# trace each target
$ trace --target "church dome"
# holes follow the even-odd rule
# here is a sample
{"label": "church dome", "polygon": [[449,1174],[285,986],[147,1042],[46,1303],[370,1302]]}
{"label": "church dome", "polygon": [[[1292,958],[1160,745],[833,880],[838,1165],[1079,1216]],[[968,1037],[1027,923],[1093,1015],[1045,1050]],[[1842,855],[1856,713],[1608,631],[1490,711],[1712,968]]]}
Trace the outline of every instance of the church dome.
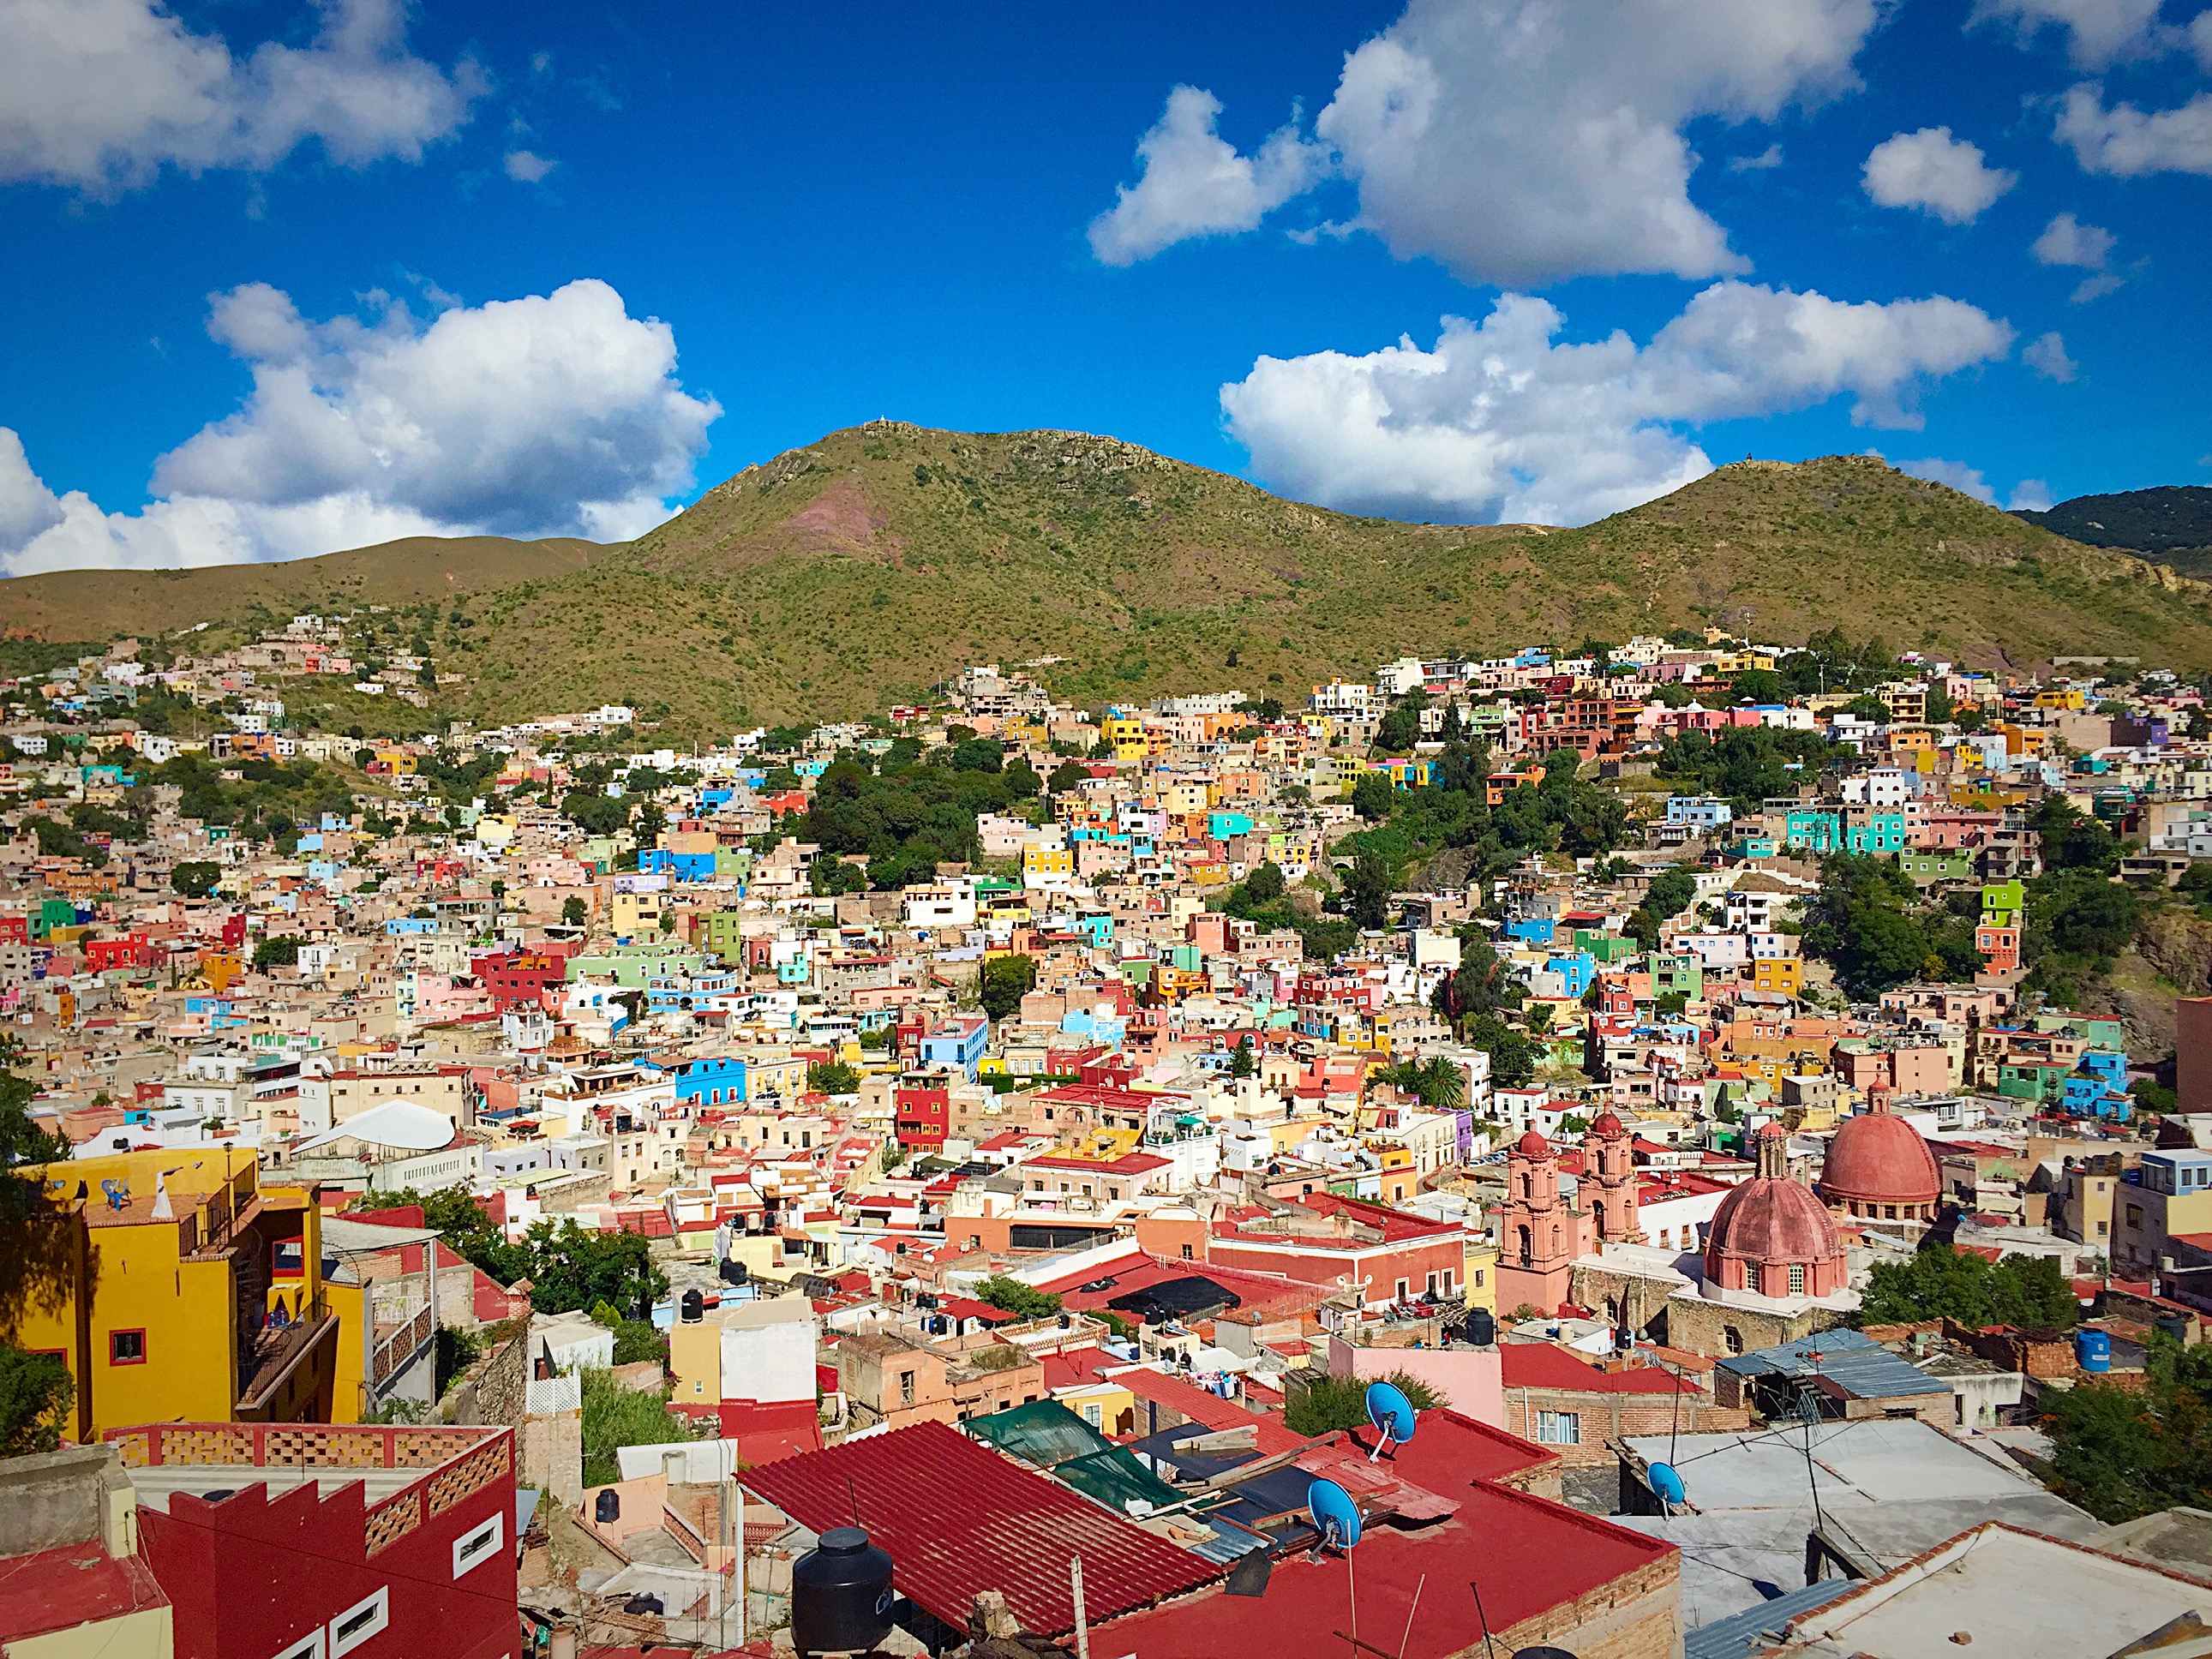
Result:
{"label": "church dome", "polygon": [[1787,1135],[1778,1126],[1770,1124],[1759,1135],[1759,1176],[1741,1184],[1723,1200],[1709,1227],[1705,1268],[1708,1283],[1724,1290],[1747,1290],[1771,1297],[1798,1295],[1825,1296],[1846,1287],[1844,1250],[1834,1218],[1811,1189],[1787,1175]]}
{"label": "church dome", "polygon": [[1551,1155],[1550,1144],[1543,1135],[1534,1128],[1524,1133],[1517,1144],[1517,1150],[1522,1155],[1531,1158],[1544,1158]]}
{"label": "church dome", "polygon": [[1616,1115],[1609,1109],[1600,1115],[1590,1126],[1590,1133],[1600,1137],[1608,1139],[1620,1137],[1626,1134],[1625,1127]]}
{"label": "church dome", "polygon": [[1845,1121],[1834,1135],[1822,1168],[1819,1183],[1821,1197],[1831,1207],[1860,1218],[1933,1220],[1941,1186],[1937,1167],[1927,1143],[1911,1124],[1878,1104],[1876,1109]]}

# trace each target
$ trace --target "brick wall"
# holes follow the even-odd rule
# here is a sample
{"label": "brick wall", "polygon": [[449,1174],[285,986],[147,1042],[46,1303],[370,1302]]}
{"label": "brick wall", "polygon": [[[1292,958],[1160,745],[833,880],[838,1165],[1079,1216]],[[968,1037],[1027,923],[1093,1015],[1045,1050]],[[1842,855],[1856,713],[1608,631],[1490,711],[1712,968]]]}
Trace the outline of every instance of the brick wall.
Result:
{"label": "brick wall", "polygon": [[[1672,1553],[1573,1601],[1561,1603],[1495,1635],[1494,1651],[1511,1654],[1530,1647],[1547,1646],[1566,1650],[1580,1659],[1673,1659],[1681,1650],[1679,1557]],[[1470,1659],[1493,1651],[1491,1642],[1478,1641],[1453,1659]]]}
{"label": "brick wall", "polygon": [[[1748,1410],[1724,1406],[1707,1396],[1681,1395],[1678,1419],[1673,1397],[1588,1391],[1507,1389],[1504,1426],[1507,1431],[1544,1445],[1546,1449],[1559,1454],[1565,1468],[1587,1468],[1612,1464],[1616,1455],[1607,1443],[1613,1439],[1666,1435],[1679,1424],[1680,1433],[1732,1431],[1749,1428],[1752,1419]],[[1539,1441],[1542,1413],[1574,1414],[1579,1435],[1577,1443],[1561,1444]]]}

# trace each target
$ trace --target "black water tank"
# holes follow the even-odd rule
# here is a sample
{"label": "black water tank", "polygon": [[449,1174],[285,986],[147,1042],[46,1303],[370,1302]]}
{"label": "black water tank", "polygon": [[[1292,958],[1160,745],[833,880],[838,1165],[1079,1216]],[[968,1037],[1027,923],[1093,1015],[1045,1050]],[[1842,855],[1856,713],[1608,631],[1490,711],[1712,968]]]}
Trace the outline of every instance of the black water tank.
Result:
{"label": "black water tank", "polygon": [[659,1596],[650,1594],[640,1594],[630,1596],[623,1604],[623,1612],[635,1615],[652,1614],[656,1616],[665,1614],[664,1604]]}
{"label": "black water tank", "polygon": [[1497,1322],[1490,1310],[1478,1308],[1469,1312],[1465,1325],[1465,1335],[1468,1341],[1479,1346],[1489,1346],[1497,1341]]}
{"label": "black water tank", "polygon": [[703,1292],[695,1288],[684,1291],[681,1300],[681,1316],[684,1322],[691,1323],[700,1322],[703,1317],[704,1304]]}
{"label": "black water tank", "polygon": [[620,1519],[621,1505],[619,1493],[611,1486],[601,1490],[597,1495],[594,1511],[596,1522],[602,1524],[609,1523]]}
{"label": "black water tank", "polygon": [[730,1284],[741,1284],[746,1281],[748,1273],[744,1262],[732,1259],[726,1259],[720,1263],[720,1276],[723,1282]]}
{"label": "black water tank", "polygon": [[816,1549],[799,1559],[792,1568],[791,1635],[799,1655],[868,1651],[878,1645],[891,1627],[893,1564],[890,1554],[872,1544],[864,1529],[846,1526],[822,1533]]}

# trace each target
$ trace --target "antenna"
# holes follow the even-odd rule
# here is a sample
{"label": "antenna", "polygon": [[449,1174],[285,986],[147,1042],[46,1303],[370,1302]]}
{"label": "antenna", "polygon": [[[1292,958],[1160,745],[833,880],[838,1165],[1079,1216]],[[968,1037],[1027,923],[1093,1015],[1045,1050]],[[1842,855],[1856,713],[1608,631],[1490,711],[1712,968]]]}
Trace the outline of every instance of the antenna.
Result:
{"label": "antenna", "polygon": [[1390,1382],[1379,1380],[1370,1384],[1365,1394],[1365,1407],[1370,1420],[1380,1437],[1368,1461],[1373,1462],[1387,1447],[1411,1442],[1416,1429],[1416,1412],[1404,1390]]}

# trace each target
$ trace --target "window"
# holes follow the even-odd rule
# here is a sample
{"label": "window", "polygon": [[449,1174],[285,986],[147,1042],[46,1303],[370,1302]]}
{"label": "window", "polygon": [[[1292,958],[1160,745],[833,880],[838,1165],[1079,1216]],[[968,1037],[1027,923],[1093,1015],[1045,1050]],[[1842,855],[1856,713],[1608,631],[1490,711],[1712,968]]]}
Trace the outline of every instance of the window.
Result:
{"label": "window", "polygon": [[1724,1341],[1728,1352],[1732,1355],[1744,1352],[1743,1339],[1739,1329],[1732,1325],[1724,1326],[1723,1333]]}
{"label": "window", "polygon": [[318,1628],[273,1656],[271,1659],[325,1659],[325,1631]]}
{"label": "window", "polygon": [[388,1588],[380,1588],[374,1594],[331,1620],[328,1627],[330,1659],[338,1659],[384,1630],[388,1623]]}
{"label": "window", "polygon": [[1082,1408],[1082,1416],[1088,1425],[1096,1430],[1102,1426],[1102,1406],[1095,1401],[1085,1405]]}
{"label": "window", "polygon": [[1437,1294],[1439,1287],[1439,1275],[1432,1272],[1426,1275],[1425,1292],[1432,1297]]}
{"label": "window", "polygon": [[1442,1272],[1442,1290],[1444,1296],[1449,1298],[1454,1292],[1454,1270],[1446,1269]]}
{"label": "window", "polygon": [[146,1359],[145,1331],[141,1329],[112,1331],[110,1340],[110,1364],[118,1365],[144,1364]]}
{"label": "window", "polygon": [[1183,1260],[1193,1260],[1193,1245],[1185,1243],[1181,1248],[1181,1255]]}
{"label": "window", "polygon": [[483,1562],[496,1557],[503,1540],[503,1516],[495,1515],[456,1540],[453,1547],[453,1577],[457,1579]]}
{"label": "window", "polygon": [[1401,1302],[1407,1299],[1409,1292],[1409,1281],[1405,1279],[1400,1279],[1395,1281],[1395,1299]]}
{"label": "window", "polygon": [[1788,1270],[1788,1279],[1789,1292],[1793,1295],[1801,1295],[1805,1293],[1807,1283],[1805,1265],[1802,1264],[1791,1264]]}
{"label": "window", "polygon": [[1538,1443],[1560,1445],[1579,1445],[1579,1414],[1545,1410],[1538,1412],[1537,1437]]}
{"label": "window", "polygon": [[902,1404],[909,1405],[914,1403],[915,1394],[915,1374],[912,1370],[900,1373],[899,1379]]}

